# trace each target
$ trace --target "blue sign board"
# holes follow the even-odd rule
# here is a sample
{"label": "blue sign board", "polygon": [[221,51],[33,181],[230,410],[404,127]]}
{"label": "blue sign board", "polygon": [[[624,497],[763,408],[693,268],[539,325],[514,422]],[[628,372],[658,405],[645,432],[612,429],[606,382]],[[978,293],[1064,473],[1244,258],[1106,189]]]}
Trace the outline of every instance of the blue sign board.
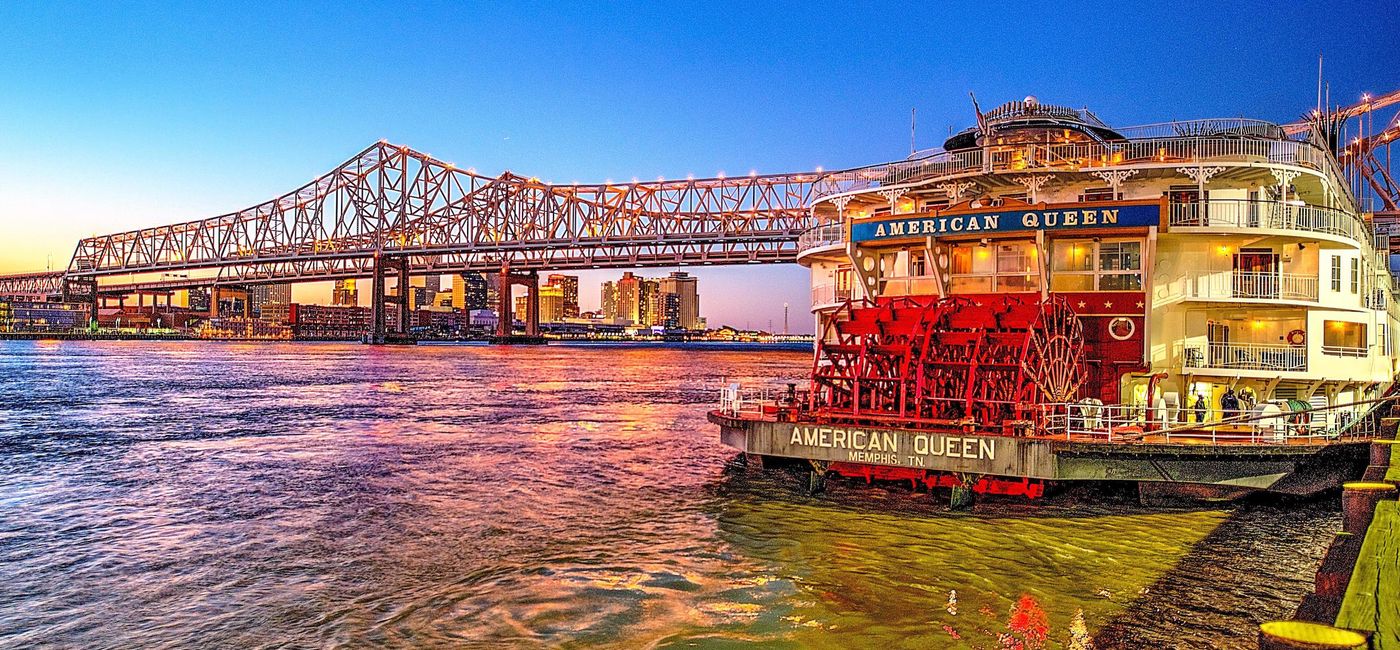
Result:
{"label": "blue sign board", "polygon": [[918,237],[993,232],[1048,230],[1069,230],[1085,228],[1143,227],[1157,225],[1160,220],[1160,204],[1138,204],[1109,207],[1081,207],[1074,209],[1023,209],[993,212],[934,216],[913,216],[875,221],[853,222],[851,229],[851,241],[862,242]]}

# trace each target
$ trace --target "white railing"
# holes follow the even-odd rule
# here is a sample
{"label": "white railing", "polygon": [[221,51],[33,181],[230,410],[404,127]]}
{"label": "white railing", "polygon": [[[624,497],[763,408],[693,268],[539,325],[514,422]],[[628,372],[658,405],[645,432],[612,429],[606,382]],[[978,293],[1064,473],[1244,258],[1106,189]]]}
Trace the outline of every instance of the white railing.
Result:
{"label": "white railing", "polygon": [[798,237],[798,250],[799,254],[811,249],[843,243],[845,239],[844,222],[837,221],[816,226],[805,231]]}
{"label": "white railing", "polygon": [[1346,237],[1358,242],[1366,243],[1372,241],[1371,227],[1355,214],[1334,208],[1282,202],[1238,199],[1213,199],[1205,201],[1172,203],[1169,207],[1169,224],[1173,227],[1187,227],[1295,230],[1323,233]]}
{"label": "white railing", "polygon": [[770,391],[766,388],[755,389],[751,388],[745,388],[738,382],[728,384],[721,389],[718,411],[722,414],[737,417],[743,415],[761,415],[765,404],[774,404]]}
{"label": "white railing", "polygon": [[[1299,166],[1327,172],[1338,185],[1345,186],[1346,182],[1336,162],[1329,153],[1307,142],[1250,137],[1221,137],[1217,135],[1171,135],[1164,137],[1143,137],[1105,143],[1085,143],[1004,145],[953,152],[933,150],[926,155],[902,161],[859,168],[828,174],[813,191],[816,199],[838,193],[913,182],[960,174],[1046,169],[1079,169],[1143,163],[1182,163],[1216,161],[1259,162]],[[1189,133],[1219,133],[1211,129],[1226,123],[1221,120],[1203,120],[1172,125],[1153,125],[1141,128],[1156,131],[1176,129]],[[1237,123],[1242,128],[1260,124],[1242,120]]]}
{"label": "white railing", "polygon": [[881,296],[909,296],[913,295],[928,296],[938,294],[938,276],[926,275],[920,276],[894,277],[881,280]]}
{"label": "white railing", "polygon": [[1225,413],[1214,407],[1195,408],[1191,403],[1172,408],[1123,405],[1103,405],[1083,403],[1041,405],[1046,435],[1073,440],[1087,439],[1118,443],[1189,442],[1196,444],[1284,443],[1288,441],[1334,439],[1340,437],[1363,437],[1373,432],[1354,413],[1334,412],[1295,412],[1283,402]]}
{"label": "white railing", "polygon": [[1188,297],[1210,299],[1244,299],[1289,300],[1316,302],[1319,298],[1319,277],[1309,275],[1285,273],[1233,271],[1201,274],[1187,279],[1185,292]]}
{"label": "white railing", "polygon": [[1301,346],[1270,344],[1235,343],[1187,343],[1182,345],[1183,368],[1201,368],[1243,370],[1289,371],[1301,372],[1307,370],[1308,364],[1307,347]]}
{"label": "white railing", "polygon": [[1353,346],[1323,345],[1321,348],[1323,354],[1331,356],[1350,357],[1365,357],[1369,355],[1369,346]]}
{"label": "white railing", "polygon": [[852,298],[852,292],[850,287],[839,287],[834,284],[823,284],[812,287],[811,300],[814,308],[827,306],[844,303]]}

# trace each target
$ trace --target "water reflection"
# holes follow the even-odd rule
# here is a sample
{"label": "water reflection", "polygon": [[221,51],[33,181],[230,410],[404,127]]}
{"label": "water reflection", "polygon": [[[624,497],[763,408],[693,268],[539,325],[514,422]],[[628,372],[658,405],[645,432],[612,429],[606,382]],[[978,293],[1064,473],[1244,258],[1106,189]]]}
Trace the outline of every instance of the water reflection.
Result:
{"label": "water reflection", "polygon": [[[1024,632],[1038,621],[1023,595],[1043,611],[1048,648],[1068,642],[1077,612],[1104,647],[1163,647],[1203,614],[1195,601],[1215,596],[1203,639],[1231,639],[1260,612],[1288,613],[1335,519],[1327,509],[1171,512],[1112,505],[981,506],[972,513],[949,513],[926,495],[836,484],[820,499],[802,495],[797,477],[740,469],[703,417],[723,379],[771,383],[805,376],[810,357],[800,352],[660,347],[463,347],[369,348],[353,345],[268,345],[74,342],[55,345],[0,344],[0,645],[122,647],[168,644],[259,647],[278,645],[721,647],[754,643],[777,647],[1001,647],[1015,606]],[[1238,555],[1204,556],[1201,550],[1228,546]],[[1267,544],[1254,566],[1238,559]]]}

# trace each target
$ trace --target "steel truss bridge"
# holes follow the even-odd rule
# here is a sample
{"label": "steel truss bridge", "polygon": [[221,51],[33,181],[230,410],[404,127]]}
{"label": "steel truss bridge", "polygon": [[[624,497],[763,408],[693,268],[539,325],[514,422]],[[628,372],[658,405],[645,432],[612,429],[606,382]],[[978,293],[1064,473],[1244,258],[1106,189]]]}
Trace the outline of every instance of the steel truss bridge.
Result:
{"label": "steel truss bridge", "polygon": [[491,178],[402,146],[378,142],[323,176],[290,193],[235,213],[200,220],[88,238],[80,241],[66,272],[0,278],[0,293],[61,293],[64,278],[99,278],[103,292],[170,289],[219,284],[243,285],[371,276],[377,257],[409,257],[411,274],[477,271],[629,267],[793,261],[797,236],[810,225],[806,207],[823,181],[835,192],[840,184],[821,172],[613,184],[553,184],[507,172]]}

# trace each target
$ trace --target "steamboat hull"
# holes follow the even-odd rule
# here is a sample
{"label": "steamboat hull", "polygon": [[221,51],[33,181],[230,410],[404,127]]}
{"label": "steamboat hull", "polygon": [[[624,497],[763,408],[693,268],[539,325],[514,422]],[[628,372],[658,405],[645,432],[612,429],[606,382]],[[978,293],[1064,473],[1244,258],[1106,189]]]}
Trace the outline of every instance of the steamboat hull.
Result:
{"label": "steamboat hull", "polygon": [[1137,482],[1144,501],[1232,499],[1259,492],[1305,496],[1337,487],[1363,474],[1369,453],[1369,441],[1287,441],[1244,444],[1208,444],[1201,441],[1112,443],[1031,437],[996,436],[869,426],[853,426],[765,420],[736,417],[715,411],[707,417],[719,427],[722,444],[759,458],[781,458],[808,461],[824,470],[835,466],[847,469],[839,473],[851,475],[850,468],[863,468],[866,479],[890,478],[933,486],[965,484],[968,480],[992,479],[1000,484],[1031,481],[1050,483]]}

